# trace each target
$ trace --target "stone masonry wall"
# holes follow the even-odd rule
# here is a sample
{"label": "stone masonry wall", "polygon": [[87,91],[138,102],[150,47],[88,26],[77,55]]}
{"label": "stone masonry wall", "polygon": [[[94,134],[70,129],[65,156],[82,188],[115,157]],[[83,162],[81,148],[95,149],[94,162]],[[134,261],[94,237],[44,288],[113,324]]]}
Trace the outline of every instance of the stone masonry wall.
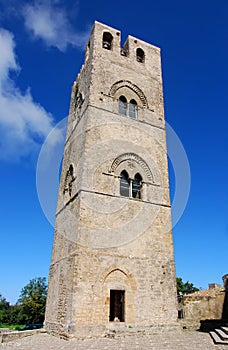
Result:
{"label": "stone masonry wall", "polygon": [[194,324],[196,328],[199,328],[200,321],[207,320],[221,320],[222,318],[224,304],[225,294],[225,289],[220,286],[216,286],[215,288],[211,289],[204,290],[187,295],[182,296],[183,316],[184,316],[183,323]]}
{"label": "stone masonry wall", "polygon": [[[131,36],[127,38],[128,56],[121,56],[120,39],[120,32],[113,28],[95,22],[87,49],[85,62],[72,89],[71,104],[58,199],[52,260],[50,270],[48,295],[45,322],[48,331],[65,337],[86,336],[93,334],[101,334],[110,323],[110,290],[125,291],[124,320],[126,324],[144,327],[175,324],[177,316],[175,271],[171,225],[165,124],[164,117],[160,54],[160,49]],[[138,173],[142,176],[141,198],[127,197],[120,195],[120,173],[126,169],[131,179]],[[118,109],[118,99],[123,93],[128,100],[134,99],[138,106],[136,119],[120,115]],[[102,48],[102,36],[104,31],[109,31],[114,37],[111,51]],[[139,46],[145,53],[145,62],[140,63],[136,59],[136,51]]]}

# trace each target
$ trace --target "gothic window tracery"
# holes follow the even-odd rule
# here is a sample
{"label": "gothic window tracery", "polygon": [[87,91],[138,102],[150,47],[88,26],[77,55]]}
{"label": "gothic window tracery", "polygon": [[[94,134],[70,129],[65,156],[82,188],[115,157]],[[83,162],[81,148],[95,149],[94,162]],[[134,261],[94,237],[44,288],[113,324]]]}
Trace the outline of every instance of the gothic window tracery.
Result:
{"label": "gothic window tracery", "polygon": [[133,118],[137,118],[137,102],[133,99],[131,99],[129,105],[129,117]]}
{"label": "gothic window tracery", "polygon": [[77,88],[75,92],[75,110],[78,109],[80,109],[82,105],[83,101],[83,97],[81,92],[80,92],[78,88]]}
{"label": "gothic window tracery", "polygon": [[128,173],[124,170],[123,170],[120,175],[120,195],[127,197],[129,197],[129,193],[130,185],[129,177]]}
{"label": "gothic window tracery", "polygon": [[128,116],[135,119],[137,118],[137,102],[133,99],[132,98],[128,104],[126,97],[122,95],[119,98],[119,114],[126,116]]}
{"label": "gothic window tracery", "polygon": [[[122,95],[124,95],[125,97],[129,97],[129,100],[134,99],[140,107],[144,108],[148,108],[148,104],[147,99],[144,93],[139,87],[128,80],[122,80],[115,82],[111,87],[109,93],[110,96],[117,99]],[[126,92],[127,92],[127,96],[126,96]]]}
{"label": "gothic window tracery", "polygon": [[122,196],[140,199],[142,198],[141,192],[142,188],[142,178],[140,174],[138,173],[136,173],[133,179],[130,178],[126,170],[123,170],[120,175],[120,195]]}
{"label": "gothic window tracery", "polygon": [[79,122],[81,117],[81,111],[82,105],[84,101],[83,95],[80,91],[77,85],[74,92],[74,95],[72,101],[72,118],[74,122],[76,120],[78,122]]}
{"label": "gothic window tracery", "polygon": [[132,197],[135,198],[141,199],[141,194],[142,182],[142,178],[140,174],[138,173],[137,173],[134,178],[133,182],[132,183]]}
{"label": "gothic window tracery", "polygon": [[123,96],[120,96],[119,101],[119,114],[123,115],[127,115],[127,98],[126,100],[125,96],[121,95]]}
{"label": "gothic window tracery", "polygon": [[64,191],[63,191],[65,195],[67,193],[70,198],[72,194],[72,184],[75,178],[74,175],[74,169],[72,164],[70,164],[69,168],[66,174],[64,185]]}

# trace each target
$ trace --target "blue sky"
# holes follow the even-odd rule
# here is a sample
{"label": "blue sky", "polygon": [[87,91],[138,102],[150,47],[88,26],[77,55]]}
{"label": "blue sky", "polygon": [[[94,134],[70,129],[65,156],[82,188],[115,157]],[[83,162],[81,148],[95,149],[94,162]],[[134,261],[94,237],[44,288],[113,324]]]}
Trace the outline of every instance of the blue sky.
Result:
{"label": "blue sky", "polygon": [[[199,287],[206,288],[209,282],[221,283],[221,276],[228,272],[227,259],[228,231],[227,205],[228,193],[227,179],[228,175],[227,155],[228,141],[227,133],[228,29],[227,21],[228,11],[228,2],[224,0],[213,1],[195,0],[188,2],[175,0],[147,1],[66,1],[35,1],[1,0],[0,5],[0,184],[1,197],[0,208],[1,221],[0,253],[0,293],[12,303],[16,301],[22,288],[31,279],[38,276],[48,276],[53,236],[53,228],[44,215],[38,200],[36,184],[36,167],[40,148],[51,129],[68,114],[71,86],[84,59],[84,48],[94,19],[121,30],[123,42],[129,34],[161,47],[162,56],[165,108],[166,119],[178,135],[186,151],[191,171],[191,189],[188,203],[181,219],[173,230],[177,275],[192,282]],[[171,194],[176,190],[172,167],[170,167]]]}

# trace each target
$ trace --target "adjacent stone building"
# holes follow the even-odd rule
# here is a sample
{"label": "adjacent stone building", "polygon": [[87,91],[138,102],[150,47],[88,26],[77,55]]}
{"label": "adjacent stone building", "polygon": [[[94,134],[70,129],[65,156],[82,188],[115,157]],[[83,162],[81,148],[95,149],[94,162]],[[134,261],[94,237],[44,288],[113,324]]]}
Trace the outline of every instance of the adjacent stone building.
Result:
{"label": "adjacent stone building", "polygon": [[146,327],[175,324],[177,316],[176,284],[171,225],[171,214],[167,162],[166,133],[164,116],[160,49],[129,35],[122,49],[120,31],[95,21],[86,50],[85,61],[73,86],[57,208],[53,252],[50,272],[45,324],[48,331],[66,337],[85,337],[89,335],[101,335],[111,327],[137,327],[141,329]]}
{"label": "adjacent stone building", "polygon": [[223,282],[224,286],[217,284],[213,283],[209,284],[209,289],[199,291],[191,294],[185,295],[179,295],[178,300],[179,318],[182,318],[181,324],[187,328],[200,329],[198,328],[209,328],[210,323],[213,327],[216,323],[211,321],[217,321],[217,324],[224,324],[228,322],[228,300],[227,296],[228,286],[228,275],[223,275]]}

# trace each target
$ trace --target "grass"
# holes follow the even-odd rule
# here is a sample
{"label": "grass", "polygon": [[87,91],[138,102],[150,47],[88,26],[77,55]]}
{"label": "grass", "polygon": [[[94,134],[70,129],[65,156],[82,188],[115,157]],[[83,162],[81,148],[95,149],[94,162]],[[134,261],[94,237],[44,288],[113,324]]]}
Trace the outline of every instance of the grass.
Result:
{"label": "grass", "polygon": [[17,325],[19,324],[14,325],[2,324],[0,322],[0,328],[8,328],[12,330],[18,330],[25,327],[25,325]]}

